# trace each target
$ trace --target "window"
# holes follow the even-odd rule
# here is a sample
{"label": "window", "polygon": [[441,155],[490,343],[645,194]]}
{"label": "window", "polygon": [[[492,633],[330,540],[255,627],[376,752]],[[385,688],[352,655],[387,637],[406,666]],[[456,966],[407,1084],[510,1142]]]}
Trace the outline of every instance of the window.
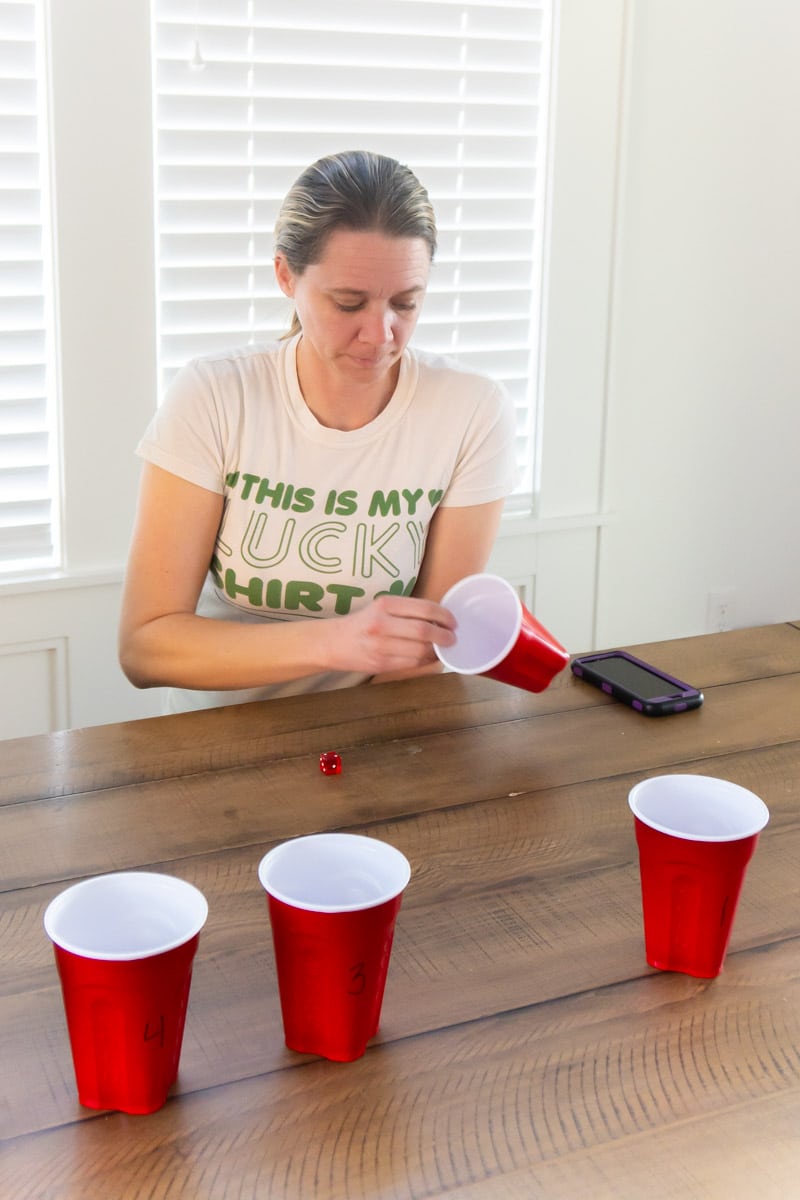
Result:
{"label": "window", "polygon": [[16,0],[0,3],[0,573],[9,574],[32,568],[58,565],[57,515],[54,504],[56,490],[53,382],[51,363],[52,319],[49,271],[47,184],[44,171],[47,163],[41,0]]}
{"label": "window", "polygon": [[271,234],[279,202],[303,167],[324,154],[356,147],[385,153],[408,163],[429,190],[437,215],[440,245],[415,345],[453,355],[502,381],[513,398],[518,418],[519,507],[531,507],[534,473],[536,393],[543,236],[551,0],[298,0],[282,5],[261,0],[154,0],[155,96],[160,370],[162,385],[191,356],[276,336],[288,326],[288,311],[273,279]]}

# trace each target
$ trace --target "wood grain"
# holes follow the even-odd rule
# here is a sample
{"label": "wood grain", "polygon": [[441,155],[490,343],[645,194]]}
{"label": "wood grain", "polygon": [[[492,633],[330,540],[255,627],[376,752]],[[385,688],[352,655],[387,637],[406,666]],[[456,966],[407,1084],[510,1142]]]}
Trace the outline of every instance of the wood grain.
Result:
{"label": "wood grain", "polygon": [[[368,739],[413,738],[432,731],[469,730],[484,724],[588,707],[609,707],[614,702],[564,670],[543,694],[533,694],[479,677],[448,675],[415,681],[412,689],[399,683],[191,713],[4,741],[0,780],[0,804],[122,786],[141,782],[265,764],[290,756],[308,753],[310,747],[347,749]],[[674,675],[689,677],[700,688],[800,672],[800,639],[794,626],[787,624],[630,648]]]}
{"label": "wood grain", "polygon": [[143,862],[158,863],[219,847],[261,843],[328,828],[371,825],[417,812],[458,806],[491,797],[520,795],[552,787],[639,771],[675,770],[699,757],[786,743],[800,739],[800,708],[796,675],[708,689],[704,708],[672,720],[646,718],[616,703],[582,710],[579,735],[573,712],[552,713],[457,730],[381,740],[376,734],[346,751],[343,775],[325,778],[318,770],[318,742],[306,743],[307,751],[256,766],[208,770],[185,776],[16,804],[1,809],[0,872],[4,887],[30,886],[40,878],[42,854],[47,856],[49,878],[60,881]]}
{"label": "wood grain", "polygon": [[[0,810],[0,1062],[0,1194],[5,1200],[273,1198],[291,1200],[450,1197],[477,1200],[511,1197],[774,1197],[794,1194],[800,1144],[800,628],[788,625],[638,648],[645,657],[705,688],[706,703],[699,712],[654,722],[567,676],[538,698],[485,680],[448,677],[356,690],[345,714],[336,694],[28,739],[12,744]],[[179,1079],[167,1107],[146,1119],[95,1113],[77,1104],[59,987],[41,918],[48,902],[70,879],[136,866],[167,870],[200,886],[211,908],[197,957]],[[342,1066],[291,1053],[284,1047],[266,908],[255,870],[264,851],[288,835],[342,827],[384,838],[407,853],[414,872],[401,909],[379,1035],[362,1061]],[[626,793],[639,778],[664,771],[691,771],[729,778],[763,795],[772,815],[750,866],[723,975],[711,982],[655,972],[644,961],[637,856]],[[319,749],[335,747],[344,753],[344,774],[326,779],[316,767]]]}
{"label": "wood grain", "polygon": [[[631,1195],[652,1170],[671,1173],[671,1189],[655,1195],[764,1196],[768,1179],[792,1193],[800,1093],[800,985],[796,942],[733,960],[713,985],[666,974],[600,989],[374,1049],[346,1068],[314,1060],[174,1101],[145,1121],[113,1114],[7,1145],[0,1169],[5,1200],[22,1198],[35,1170],[42,1200],[68,1195],[146,1197],[240,1196],[290,1200],[321,1195],[330,1198],[540,1195],[569,1195],[577,1177],[602,1182],[603,1162],[623,1167],[605,1177],[606,1195]],[[779,1156],[763,1154],[741,1121],[743,1106],[756,1115],[766,1101],[771,1117],[752,1131],[785,1143]],[[694,1193],[678,1190],[667,1152],[677,1142],[681,1149],[678,1182],[694,1182]],[[737,1147],[725,1135],[731,1113],[744,1141]],[[728,1191],[715,1191],[717,1170],[732,1155],[724,1174]],[[721,1132],[709,1164],[709,1132],[716,1124]],[[560,1190],[530,1190],[562,1175]],[[697,1156],[685,1158],[687,1134]],[[522,1191],[505,1191],[506,1176]]]}

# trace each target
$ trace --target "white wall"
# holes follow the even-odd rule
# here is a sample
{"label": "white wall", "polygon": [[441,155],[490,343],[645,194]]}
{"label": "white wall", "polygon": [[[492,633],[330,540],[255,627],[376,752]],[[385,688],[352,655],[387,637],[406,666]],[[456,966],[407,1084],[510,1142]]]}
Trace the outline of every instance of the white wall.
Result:
{"label": "white wall", "polygon": [[0,583],[0,738],[152,714],[160,709],[157,695],[133,690],[117,665],[115,638],[121,579],[133,515],[138,469],[132,450],[156,403],[154,267],[152,205],[153,186],[149,62],[150,17],[148,0],[54,0],[49,4],[52,92],[50,99],[52,131],[57,309],[62,426],[64,570],[41,579]]}
{"label": "white wall", "polygon": [[[699,633],[708,629],[707,593],[733,589],[737,625],[800,617],[800,560],[792,521],[800,506],[800,476],[795,465],[800,436],[798,305],[800,182],[800,87],[795,66],[800,48],[800,6],[793,0],[586,0],[562,0],[556,92],[543,388],[541,497],[536,515],[511,520],[491,564],[518,584],[539,616],[572,651]],[[0,738],[158,712],[160,695],[135,691],[121,676],[114,648],[119,591],[139,472],[132,450],[156,403],[148,2],[144,0],[51,0],[65,477],[65,572],[49,580],[0,584]]]}
{"label": "white wall", "polygon": [[609,423],[602,506],[615,517],[601,531],[596,639],[599,646],[700,633],[708,627],[707,594],[731,590],[735,626],[800,617],[800,469],[800,69],[800,5],[794,0],[641,0],[635,3],[624,128],[609,380]]}

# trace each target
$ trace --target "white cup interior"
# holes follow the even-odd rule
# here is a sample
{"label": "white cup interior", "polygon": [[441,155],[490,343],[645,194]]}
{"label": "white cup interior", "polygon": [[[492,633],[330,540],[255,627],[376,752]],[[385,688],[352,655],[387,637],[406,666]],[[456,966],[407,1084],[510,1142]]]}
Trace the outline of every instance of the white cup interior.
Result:
{"label": "white cup interior", "polygon": [[635,785],[629,794],[629,805],[635,816],[653,829],[688,840],[707,841],[730,841],[752,836],[767,824],[769,812],[763,801],[751,791],[731,782],[707,776],[674,774],[650,778]]}
{"label": "white cup interior", "polygon": [[91,878],[69,887],[52,901],[45,912],[44,923],[48,937],[63,949],[84,957],[106,960],[131,960],[159,954],[183,944],[200,931],[208,916],[207,900],[195,886],[174,877],[150,872],[121,872]]}
{"label": "white cup interior", "polygon": [[456,619],[456,642],[450,647],[434,646],[437,656],[447,668],[462,674],[477,674],[494,668],[507,656],[518,638],[522,621],[522,606],[518,595],[510,583],[502,577],[490,574],[479,574],[466,577],[454,585],[442,599],[442,605],[452,612]]}
{"label": "white cup interior", "polygon": [[258,867],[259,881],[270,895],[292,906],[320,912],[352,911],[376,906],[395,897],[404,890],[410,877],[410,865],[402,853],[387,843],[360,835],[332,833],[312,835],[291,840],[276,847],[265,855]]}

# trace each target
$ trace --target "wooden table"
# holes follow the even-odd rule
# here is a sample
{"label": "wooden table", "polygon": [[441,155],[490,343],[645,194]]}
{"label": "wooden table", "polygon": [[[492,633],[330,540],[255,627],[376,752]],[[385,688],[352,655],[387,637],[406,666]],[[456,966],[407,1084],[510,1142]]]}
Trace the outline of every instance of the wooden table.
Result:
{"label": "wooden table", "polygon": [[[1,1026],[0,1193],[4,1200],[212,1200],[356,1200],[366,1198],[489,1200],[783,1197],[800,1195],[800,622],[639,647],[639,654],[705,690],[702,710],[660,720],[642,717],[565,673],[540,697],[486,679],[449,676],[28,738],[0,744]],[[176,874],[202,888],[211,906],[195,967],[179,1080],[165,1108],[149,1117],[96,1113],[77,1104],[57,975],[41,919],[48,901],[71,881],[99,872],[146,867]],[[380,1034],[361,1060],[345,1066],[291,1053],[283,1044],[266,906],[255,871],[265,849],[288,837],[329,828],[359,831],[386,839],[407,853],[414,869],[398,923]],[[643,954],[637,854],[626,793],[644,775],[681,771],[715,774],[753,789],[767,802],[772,816],[750,867],[724,972],[711,982],[650,970]],[[318,753],[332,748],[344,757],[341,776],[320,775]]]}

